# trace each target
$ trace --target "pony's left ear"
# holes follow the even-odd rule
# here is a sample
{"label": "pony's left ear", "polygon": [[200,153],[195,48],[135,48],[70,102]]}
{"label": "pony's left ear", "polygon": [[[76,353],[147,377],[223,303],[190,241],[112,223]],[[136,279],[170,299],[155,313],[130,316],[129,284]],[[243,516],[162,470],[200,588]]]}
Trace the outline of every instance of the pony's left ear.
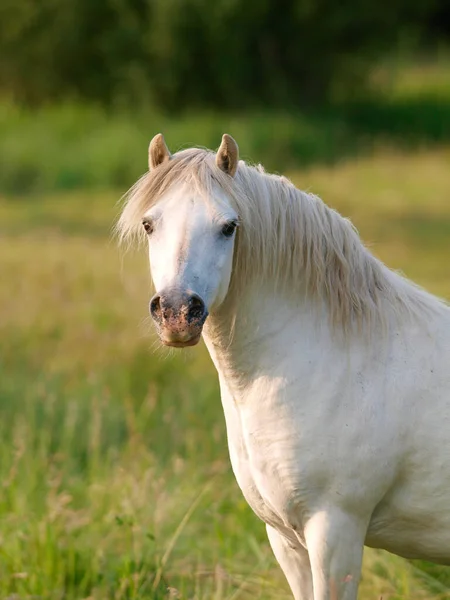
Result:
{"label": "pony's left ear", "polygon": [[163,135],[160,133],[153,137],[150,143],[148,153],[148,158],[149,170],[151,171],[159,165],[170,160],[171,156],[164,139]]}
{"label": "pony's left ear", "polygon": [[217,153],[216,158],[216,165],[223,171],[233,177],[235,174],[238,166],[239,156],[239,150],[236,142],[229,134],[223,134],[222,141]]}

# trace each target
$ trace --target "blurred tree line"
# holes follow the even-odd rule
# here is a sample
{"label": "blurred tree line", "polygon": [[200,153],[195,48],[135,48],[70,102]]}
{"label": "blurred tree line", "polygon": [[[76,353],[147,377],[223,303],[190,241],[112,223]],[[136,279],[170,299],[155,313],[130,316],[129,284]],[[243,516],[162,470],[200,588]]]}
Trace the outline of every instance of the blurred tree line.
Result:
{"label": "blurred tree line", "polygon": [[450,36],[450,12],[448,3],[436,0],[228,0],[0,0],[0,84],[2,93],[21,103],[37,104],[66,99],[86,99],[106,105],[117,104],[136,106],[147,104],[166,110],[182,110],[193,107],[239,108],[262,105],[296,106],[326,99],[337,89],[349,90],[362,83],[371,63],[390,50],[402,39],[425,41]]}

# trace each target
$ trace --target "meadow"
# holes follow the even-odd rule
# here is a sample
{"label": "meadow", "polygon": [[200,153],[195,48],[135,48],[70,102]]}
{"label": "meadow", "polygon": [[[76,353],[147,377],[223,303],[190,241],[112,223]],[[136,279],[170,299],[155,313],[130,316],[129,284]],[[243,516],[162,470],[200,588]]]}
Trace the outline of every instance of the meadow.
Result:
{"label": "meadow", "polygon": [[[204,347],[177,352],[159,349],[146,314],[150,290],[146,252],[121,252],[110,232],[119,210],[118,201],[124,189],[48,192],[29,195],[5,195],[0,198],[0,247],[2,283],[0,293],[1,380],[0,389],[0,597],[12,599],[155,599],[171,597],[196,600],[279,599],[292,597],[267,543],[263,524],[250,511],[236,485],[229,464],[224,423],[215,374]],[[438,295],[450,298],[450,224],[449,179],[450,147],[444,145],[436,149],[405,151],[383,148],[371,156],[343,161],[333,166],[309,167],[287,173],[300,188],[312,191],[352,220],[375,255]],[[450,598],[450,569],[402,559],[370,548],[365,553],[361,600],[434,600]]]}

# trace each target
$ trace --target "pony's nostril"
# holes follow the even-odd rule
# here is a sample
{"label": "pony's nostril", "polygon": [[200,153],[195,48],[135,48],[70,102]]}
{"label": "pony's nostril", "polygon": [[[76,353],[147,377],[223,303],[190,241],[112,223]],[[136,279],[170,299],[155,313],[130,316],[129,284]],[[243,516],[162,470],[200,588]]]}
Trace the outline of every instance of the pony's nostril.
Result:
{"label": "pony's nostril", "polygon": [[155,295],[152,299],[150,303],[150,312],[152,316],[152,317],[157,318],[161,316],[161,304],[160,297],[159,295]]}
{"label": "pony's nostril", "polygon": [[188,319],[200,319],[204,317],[205,311],[205,305],[203,301],[200,297],[194,294],[189,298],[188,305]]}
{"label": "pony's nostril", "polygon": [[189,306],[193,308],[196,307],[202,307],[205,305],[204,304],[200,297],[193,295],[189,300]]}

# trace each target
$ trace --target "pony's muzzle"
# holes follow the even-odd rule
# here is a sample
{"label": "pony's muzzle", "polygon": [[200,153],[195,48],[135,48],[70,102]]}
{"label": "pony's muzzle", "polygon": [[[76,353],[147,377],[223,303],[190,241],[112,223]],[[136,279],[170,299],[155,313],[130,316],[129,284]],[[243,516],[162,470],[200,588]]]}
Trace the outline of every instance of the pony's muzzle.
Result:
{"label": "pony's muzzle", "polygon": [[151,299],[149,307],[150,313],[155,323],[158,334],[163,344],[176,347],[183,347],[197,344],[200,338],[204,322],[208,314],[205,304],[201,297],[194,293],[190,292],[185,292],[170,291],[157,294]]}

